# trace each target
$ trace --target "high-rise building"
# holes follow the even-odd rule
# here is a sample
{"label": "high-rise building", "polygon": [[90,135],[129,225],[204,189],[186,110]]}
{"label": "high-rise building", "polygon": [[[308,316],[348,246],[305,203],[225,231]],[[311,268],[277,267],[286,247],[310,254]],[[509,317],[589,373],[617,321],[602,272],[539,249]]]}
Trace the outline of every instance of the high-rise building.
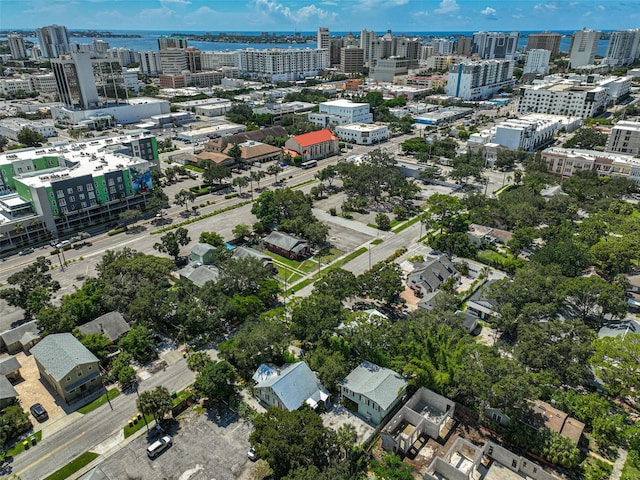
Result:
{"label": "high-rise building", "polygon": [[468,37],[461,37],[463,36],[457,38],[455,50],[455,55],[462,55],[467,56],[471,55],[472,49],[472,38]]}
{"label": "high-rise building", "polygon": [[579,117],[584,119],[598,115],[605,110],[608,98],[607,89],[602,86],[594,84],[582,84],[578,81],[559,81],[551,83],[521,87],[517,108],[518,113],[541,113],[557,115],[563,115]]}
{"label": "high-rise building", "polygon": [[621,66],[633,64],[640,54],[639,48],[640,42],[640,29],[635,29],[631,30],[616,31],[611,34],[609,44],[606,55],[601,63],[612,66]]}
{"label": "high-rise building", "polygon": [[362,30],[360,34],[360,48],[362,48],[364,52],[364,56],[365,62],[372,60],[372,45],[376,38],[376,32],[372,31]]}
{"label": "high-rise building", "polygon": [[70,52],[70,45],[68,32],[66,26],[56,25],[49,25],[51,26],[42,27],[37,29],[37,34],[38,40],[43,57],[50,58],[56,58],[63,54]]}
{"label": "high-rise building", "polygon": [[122,66],[126,66],[130,65],[134,63],[139,63],[138,61],[139,55],[132,49],[121,47],[109,49],[106,53],[106,57],[111,58],[117,59]]}
{"label": "high-rise building", "polygon": [[174,48],[161,49],[159,53],[161,70],[164,75],[175,75],[180,74],[185,70],[187,70],[187,59],[184,49]]}
{"label": "high-rise building", "polygon": [[109,50],[110,46],[108,42],[94,38],[93,37],[92,44],[92,50],[98,53],[105,53]]}
{"label": "high-rise building", "polygon": [[9,47],[12,59],[22,59],[27,57],[27,52],[23,36],[19,34],[9,34],[8,39]]}
{"label": "high-rise building", "polygon": [[187,69],[191,72],[195,73],[203,70],[202,65],[202,52],[198,49],[194,47],[189,47],[184,50],[187,65]]}
{"label": "high-rise building", "polygon": [[93,71],[93,66],[91,60],[91,55],[86,53],[77,53],[67,57],[55,58],[51,60],[51,67],[55,77],[57,86],[58,94],[67,107],[78,109],[88,109],[97,107],[99,103],[99,98]]}
{"label": "high-rise building", "polygon": [[541,49],[533,49],[528,51],[527,58],[523,71],[524,74],[533,73],[540,75],[546,75],[549,70],[549,64],[551,53],[549,50]]}
{"label": "high-rise building", "polygon": [[601,35],[601,31],[589,30],[584,29],[573,33],[570,48],[570,54],[569,67],[574,68],[587,65],[593,65],[598,45]]}
{"label": "high-rise building", "polygon": [[364,49],[353,46],[350,46],[341,48],[340,69],[344,74],[362,73],[364,65]]}
{"label": "high-rise building", "polygon": [[256,78],[266,81],[276,82],[281,81],[293,81],[302,80],[307,77],[316,76],[328,66],[328,51],[321,49],[269,49],[265,50],[247,49],[238,51],[238,68]]}
{"label": "high-rise building", "polygon": [[341,59],[341,50],[343,46],[343,42],[342,38],[330,38],[329,55],[329,61],[331,66],[340,65]]}
{"label": "high-rise building", "polygon": [[456,64],[451,66],[448,74],[447,85],[445,89],[446,94],[466,100],[480,100],[485,99],[502,89],[511,88],[515,83],[513,76],[514,62],[510,60],[486,60],[482,61]]}
{"label": "high-rise building", "polygon": [[187,49],[188,45],[187,39],[180,37],[159,37],[158,42],[159,50],[172,49],[178,48],[179,49]]}
{"label": "high-rise building", "polygon": [[473,45],[472,49],[472,53],[477,53],[480,59],[502,59],[513,60],[517,51],[519,36],[519,32],[512,32],[508,34],[496,32],[477,32],[473,34],[472,41]]}
{"label": "high-rise building", "polygon": [[145,51],[143,52],[139,52],[140,71],[146,75],[153,76],[159,75],[157,74],[161,72],[160,60],[159,53],[154,51]]}
{"label": "high-rise building", "polygon": [[551,57],[553,58],[559,55],[559,51],[562,35],[558,33],[543,32],[545,33],[529,34],[527,38],[527,45],[525,49],[525,53],[531,50],[540,50],[538,49],[549,50],[551,53]]}
{"label": "high-rise building", "polygon": [[329,50],[330,46],[330,33],[328,28],[324,27],[319,27],[317,31],[317,48],[324,50]]}

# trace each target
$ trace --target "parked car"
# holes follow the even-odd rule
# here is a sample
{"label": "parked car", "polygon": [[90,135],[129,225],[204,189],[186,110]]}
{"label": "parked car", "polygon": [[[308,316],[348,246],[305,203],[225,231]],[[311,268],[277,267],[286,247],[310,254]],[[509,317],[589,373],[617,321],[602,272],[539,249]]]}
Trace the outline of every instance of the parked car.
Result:
{"label": "parked car", "polygon": [[34,249],[30,247],[28,247],[18,252],[19,255],[22,256],[30,254],[34,252]]}
{"label": "parked car", "polygon": [[254,448],[252,447],[248,450],[247,455],[248,459],[252,461],[256,461],[257,459],[257,454]]}
{"label": "parked car", "polygon": [[155,458],[172,445],[172,440],[170,436],[166,435],[156,441],[147,448],[147,454],[150,459],[154,459]]}
{"label": "parked car", "polygon": [[30,407],[30,411],[34,418],[40,422],[46,421],[49,417],[47,412],[44,408],[40,403],[35,403],[37,404],[34,404]]}

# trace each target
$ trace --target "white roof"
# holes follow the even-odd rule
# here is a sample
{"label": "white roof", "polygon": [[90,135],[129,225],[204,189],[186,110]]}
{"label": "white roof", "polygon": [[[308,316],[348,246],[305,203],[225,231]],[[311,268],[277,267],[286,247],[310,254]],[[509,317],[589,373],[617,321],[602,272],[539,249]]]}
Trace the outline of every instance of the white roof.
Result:
{"label": "white roof", "polygon": [[355,103],[349,100],[343,99],[336,99],[338,100],[333,100],[325,102],[322,102],[321,105],[333,106],[338,107],[357,107],[365,105],[369,105],[365,103]]}

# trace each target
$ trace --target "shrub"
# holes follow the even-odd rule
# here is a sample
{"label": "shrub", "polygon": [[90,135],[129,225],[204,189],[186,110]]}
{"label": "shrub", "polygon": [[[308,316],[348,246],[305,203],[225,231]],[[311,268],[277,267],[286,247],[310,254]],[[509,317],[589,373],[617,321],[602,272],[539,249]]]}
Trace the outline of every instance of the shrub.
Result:
{"label": "shrub", "polygon": [[335,216],[337,215],[337,211],[335,207],[331,207],[329,210],[329,212],[331,216]]}
{"label": "shrub", "polygon": [[108,232],[108,236],[111,236],[116,235],[122,233],[126,231],[126,228],[122,227]]}

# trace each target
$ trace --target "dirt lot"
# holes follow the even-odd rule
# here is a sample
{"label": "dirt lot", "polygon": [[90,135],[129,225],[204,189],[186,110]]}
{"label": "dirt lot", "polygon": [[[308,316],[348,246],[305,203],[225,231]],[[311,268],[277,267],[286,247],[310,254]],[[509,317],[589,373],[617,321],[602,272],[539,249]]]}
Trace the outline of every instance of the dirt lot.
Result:
{"label": "dirt lot", "polygon": [[[61,400],[57,400],[41,380],[34,357],[21,352],[15,355],[21,366],[20,373],[23,380],[13,386],[20,397],[18,398],[24,410],[28,411],[29,407],[35,403],[40,403],[47,410],[49,417],[48,423],[58,417],[66,415],[61,405]],[[35,430],[40,430],[42,425],[34,417],[29,415]]]}

